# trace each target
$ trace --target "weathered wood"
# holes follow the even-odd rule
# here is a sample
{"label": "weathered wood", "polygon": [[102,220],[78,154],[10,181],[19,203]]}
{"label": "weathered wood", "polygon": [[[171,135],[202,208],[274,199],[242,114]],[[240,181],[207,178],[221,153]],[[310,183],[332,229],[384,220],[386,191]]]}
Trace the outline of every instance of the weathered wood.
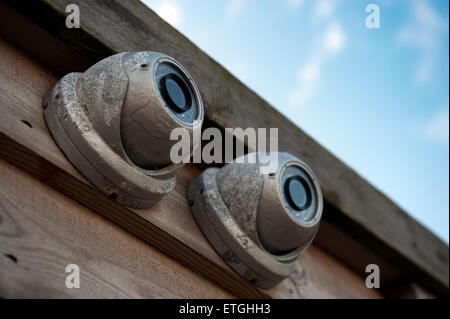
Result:
{"label": "weathered wood", "polygon": [[[94,60],[98,60],[113,52],[140,50],[152,50],[164,52],[176,58],[186,66],[199,85],[205,104],[207,119],[221,127],[279,127],[279,147],[281,151],[288,151],[306,161],[316,173],[321,183],[326,200],[336,207],[331,218],[339,223],[339,227],[345,232],[357,234],[359,242],[372,247],[380,255],[403,268],[420,283],[443,294],[448,294],[449,268],[449,255],[448,246],[412,218],[387,197],[372,186],[278,112],[182,35],[160,19],[157,15],[138,1],[119,0],[111,1],[80,2],[81,18],[81,29],[66,29],[64,23],[64,9],[71,0],[24,1],[6,1],[54,35],[67,43],[78,52]],[[325,212],[324,219],[328,218]]]}
{"label": "weathered wood", "polygon": [[[8,298],[192,298],[231,298],[230,294],[218,286],[181,265],[122,229],[52,189],[11,165],[0,160],[0,264],[0,296]],[[68,289],[65,285],[66,278],[69,274],[64,271],[69,264],[77,264],[80,269],[80,289]]]}
{"label": "weathered wood", "polygon": [[238,297],[347,297],[379,297],[378,292],[365,288],[363,279],[315,247],[310,248],[303,259],[298,264],[298,271],[278,286],[270,290],[259,290],[238,276],[228,268],[210,246],[200,231],[191,215],[185,196],[187,186],[192,179],[199,174],[200,170],[192,166],[188,166],[180,172],[176,188],[152,209],[142,210],[131,210],[119,205],[92,187],[70,164],[57,147],[49,133],[43,119],[41,103],[43,95],[57,80],[55,75],[19,50],[0,39],[0,106],[2,110],[2,116],[0,120],[0,157],[13,164],[40,180],[87,207],[111,220],[191,269],[222,286]]}

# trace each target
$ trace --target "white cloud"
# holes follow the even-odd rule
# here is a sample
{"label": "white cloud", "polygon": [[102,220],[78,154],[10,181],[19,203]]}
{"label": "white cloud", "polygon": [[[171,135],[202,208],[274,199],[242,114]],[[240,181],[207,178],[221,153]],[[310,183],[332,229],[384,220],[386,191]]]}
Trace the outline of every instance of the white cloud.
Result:
{"label": "white cloud", "polygon": [[287,3],[289,7],[296,10],[297,9],[304,5],[304,0],[287,0]]}
{"label": "white cloud", "polygon": [[160,5],[155,8],[156,13],[167,22],[173,26],[177,28],[179,28],[182,24],[183,20],[182,11],[179,6],[175,2],[171,1],[163,1]]}
{"label": "white cloud", "polygon": [[302,65],[298,72],[297,79],[297,88],[295,89],[289,94],[288,99],[289,104],[295,106],[302,106],[314,96],[318,88],[321,76],[322,65],[326,63],[331,57],[343,51],[346,44],[346,35],[341,25],[338,21],[333,21],[327,25],[323,33],[320,37],[320,41],[310,57],[304,65]]}
{"label": "white cloud", "polygon": [[336,4],[336,0],[320,0],[315,3],[317,3],[315,8],[314,13],[315,18],[319,19],[319,20],[328,18],[329,17],[334,13]]}
{"label": "white cloud", "polygon": [[302,106],[315,94],[320,79],[321,63],[320,59],[314,58],[306,62],[299,70],[297,76],[298,87],[290,93],[289,98],[289,103],[296,106]]}
{"label": "white cloud", "polygon": [[425,123],[423,132],[424,132],[426,138],[431,142],[447,144],[448,146],[449,140],[449,108],[447,107],[438,110],[431,116],[429,120]]}
{"label": "white cloud", "polygon": [[346,37],[344,32],[340,24],[336,22],[330,24],[326,30],[325,33],[324,38],[324,42],[325,50],[329,53],[335,54],[341,52],[345,46],[346,42]]}
{"label": "white cloud", "polygon": [[227,4],[225,8],[225,15],[227,18],[232,20],[239,16],[243,10],[247,2],[247,0],[228,0]]}
{"label": "white cloud", "polygon": [[299,70],[298,75],[298,79],[300,83],[314,83],[318,82],[320,75],[320,61],[317,59],[313,59],[309,61]]}
{"label": "white cloud", "polygon": [[410,21],[400,29],[397,35],[397,39],[400,43],[408,46],[418,51],[419,58],[413,78],[414,82],[418,85],[423,85],[428,83],[431,78],[435,65],[435,61],[438,57],[441,46],[441,41],[443,41],[444,37],[448,37],[448,21],[439,15],[439,13],[431,6],[429,2],[422,0],[410,1],[412,17]]}
{"label": "white cloud", "polygon": [[421,59],[420,63],[417,66],[413,79],[415,83],[419,85],[423,85],[427,83],[431,77],[433,72],[433,68],[435,57],[431,54],[425,54]]}
{"label": "white cloud", "polygon": [[438,30],[444,28],[448,29],[448,25],[447,21],[436,12],[433,7],[430,6],[429,3],[423,0],[417,0],[413,3],[414,5],[414,13],[418,21],[421,25],[431,29]]}

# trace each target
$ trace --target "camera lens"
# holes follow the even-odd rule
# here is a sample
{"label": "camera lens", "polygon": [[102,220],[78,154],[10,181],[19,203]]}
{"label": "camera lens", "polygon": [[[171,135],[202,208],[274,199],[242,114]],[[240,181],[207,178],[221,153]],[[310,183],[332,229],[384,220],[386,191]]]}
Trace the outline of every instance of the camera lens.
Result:
{"label": "camera lens", "polygon": [[161,87],[162,95],[165,101],[172,110],[178,113],[182,113],[188,111],[191,107],[191,99],[189,90],[187,86],[181,78],[177,75],[172,73],[165,76],[161,79]]}
{"label": "camera lens", "polygon": [[311,200],[311,193],[308,185],[306,181],[300,176],[293,176],[288,179],[285,184],[285,189],[286,197],[290,205],[294,207],[297,210],[303,210],[307,208],[310,204]]}

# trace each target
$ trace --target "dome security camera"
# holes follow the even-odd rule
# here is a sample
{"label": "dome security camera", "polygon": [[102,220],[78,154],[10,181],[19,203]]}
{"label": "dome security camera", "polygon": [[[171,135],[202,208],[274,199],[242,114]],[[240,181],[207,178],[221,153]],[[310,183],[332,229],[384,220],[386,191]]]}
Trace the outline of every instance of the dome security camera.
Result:
{"label": "dome security camera", "polygon": [[77,170],[100,190],[123,205],[135,208],[146,208],[152,206],[175,187],[176,174],[184,163],[173,163],[170,158],[170,150],[175,141],[170,140],[170,134],[173,129],[182,127],[188,131],[192,140],[193,129],[200,129],[203,121],[204,111],[202,100],[196,84],[185,68],[174,59],[162,53],[145,51],[141,52],[124,52],[109,57],[97,63],[83,73],[71,73],[66,75],[49,91],[44,99],[44,115],[46,123],[57,144]]}
{"label": "dome security camera", "polygon": [[302,161],[287,153],[273,153],[278,159],[275,171],[263,171],[261,162],[249,160],[258,153],[251,153],[221,168],[209,168],[190,184],[187,196],[193,215],[204,234],[221,257],[234,271],[260,288],[271,288],[280,282],[293,271],[294,263],[312,242],[318,230],[323,208],[323,199],[319,183],[311,169]]}

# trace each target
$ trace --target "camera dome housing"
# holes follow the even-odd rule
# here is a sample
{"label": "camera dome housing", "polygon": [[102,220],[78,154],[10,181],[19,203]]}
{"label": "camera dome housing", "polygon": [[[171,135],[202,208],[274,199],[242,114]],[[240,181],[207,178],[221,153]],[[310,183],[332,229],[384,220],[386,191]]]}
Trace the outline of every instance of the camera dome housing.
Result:
{"label": "camera dome housing", "polygon": [[[162,53],[146,51],[142,52],[124,52],[109,57],[97,63],[83,73],[71,73],[63,77],[47,94],[44,100],[44,114],[46,122],[56,142],[72,164],[93,184],[102,191],[122,204],[136,208],[152,207],[165,194],[174,188],[176,181],[176,174],[184,163],[173,163],[170,158],[170,150],[175,141],[170,140],[170,132],[177,127],[186,129],[192,140],[194,129],[201,129],[204,114],[203,105],[198,88],[186,69],[174,59]],[[199,144],[193,141],[193,147]]]}
{"label": "camera dome housing", "polygon": [[287,153],[272,153],[270,159],[276,159],[274,168],[268,171],[260,161],[257,153],[250,153],[221,168],[210,168],[197,178],[189,187],[187,195],[194,217],[205,235],[222,258],[239,274],[259,287],[264,288],[273,287],[291,273],[295,262],[312,242],[318,230],[323,208],[323,199],[318,181],[311,169],[299,159]]}

